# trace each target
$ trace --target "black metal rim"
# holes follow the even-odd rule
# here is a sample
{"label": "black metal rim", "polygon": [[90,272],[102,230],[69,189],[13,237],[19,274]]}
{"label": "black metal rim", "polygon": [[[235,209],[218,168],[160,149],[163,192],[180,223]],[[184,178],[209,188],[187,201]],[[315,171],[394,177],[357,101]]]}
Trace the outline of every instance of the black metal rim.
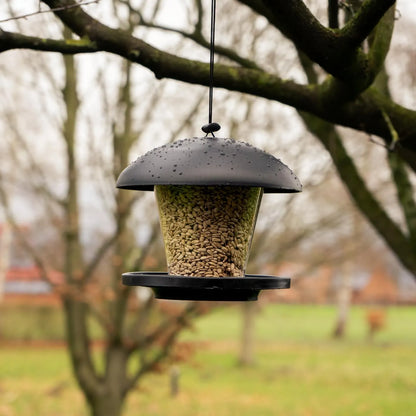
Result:
{"label": "black metal rim", "polygon": [[217,301],[244,301],[257,300],[259,292],[264,289],[285,289],[290,287],[290,278],[260,275],[247,275],[244,277],[201,277],[173,276],[163,272],[131,272],[123,274],[122,279],[123,284],[129,286],[139,286],[150,287],[154,292],[156,298],[161,299],[192,300]]}

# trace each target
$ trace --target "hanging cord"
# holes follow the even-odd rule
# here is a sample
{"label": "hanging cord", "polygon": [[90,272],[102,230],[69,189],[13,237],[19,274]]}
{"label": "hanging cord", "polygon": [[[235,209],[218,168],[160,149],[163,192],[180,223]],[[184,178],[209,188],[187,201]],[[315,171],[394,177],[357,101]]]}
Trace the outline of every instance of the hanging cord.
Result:
{"label": "hanging cord", "polygon": [[221,127],[218,123],[212,122],[213,102],[214,76],[214,69],[215,47],[215,34],[216,12],[216,0],[211,0],[211,22],[210,45],[210,68],[209,91],[209,102],[208,123],[202,127],[202,131],[207,134],[205,135],[211,134],[215,138],[214,132],[218,131]]}
{"label": "hanging cord", "polygon": [[208,122],[212,124],[212,116],[213,98],[214,76],[214,70],[215,48],[215,34],[216,12],[216,0],[212,0],[211,5],[211,25],[210,48],[210,71],[209,94],[209,118]]}

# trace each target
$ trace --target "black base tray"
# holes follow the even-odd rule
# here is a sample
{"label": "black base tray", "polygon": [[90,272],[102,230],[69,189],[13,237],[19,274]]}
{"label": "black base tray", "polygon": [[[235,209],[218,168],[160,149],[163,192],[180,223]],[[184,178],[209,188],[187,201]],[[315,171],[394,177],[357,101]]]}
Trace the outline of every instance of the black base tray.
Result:
{"label": "black base tray", "polygon": [[122,281],[124,285],[131,286],[143,286],[152,288],[157,299],[185,300],[212,301],[254,301],[258,299],[259,292],[264,289],[285,289],[290,287],[290,278],[284,278],[271,276],[257,275],[247,275],[244,277],[199,277],[173,276],[163,272],[131,272],[122,274]]}

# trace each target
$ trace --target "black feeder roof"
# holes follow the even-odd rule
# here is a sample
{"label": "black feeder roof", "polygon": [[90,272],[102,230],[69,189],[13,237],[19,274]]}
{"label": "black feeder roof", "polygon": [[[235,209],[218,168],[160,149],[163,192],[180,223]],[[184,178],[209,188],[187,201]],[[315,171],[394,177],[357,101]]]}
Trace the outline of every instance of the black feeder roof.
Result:
{"label": "black feeder roof", "polygon": [[152,191],[155,185],[220,185],[262,187],[266,193],[285,193],[300,192],[302,188],[300,181],[288,167],[272,155],[246,143],[228,138],[205,137],[201,138],[194,137],[181,140],[153,149],[128,166],[120,175],[117,182],[117,188]]}

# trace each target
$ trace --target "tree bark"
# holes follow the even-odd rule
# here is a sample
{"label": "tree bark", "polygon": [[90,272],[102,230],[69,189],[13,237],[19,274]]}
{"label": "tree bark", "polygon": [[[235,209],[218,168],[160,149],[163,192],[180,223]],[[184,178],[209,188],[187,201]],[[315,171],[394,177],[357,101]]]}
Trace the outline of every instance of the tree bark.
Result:
{"label": "tree bark", "polygon": [[333,333],[334,338],[344,338],[348,320],[349,312],[350,308],[352,291],[352,267],[351,262],[347,260],[346,264],[341,269],[341,281],[339,289],[337,295],[337,307],[338,305],[337,317],[335,327]]}
{"label": "tree bark", "polygon": [[121,416],[124,402],[124,397],[120,397],[104,391],[104,394],[96,396],[89,403],[91,411],[91,416]]}
{"label": "tree bark", "polygon": [[242,304],[242,322],[241,345],[239,361],[239,364],[243,366],[252,366],[255,362],[254,352],[255,336],[255,326],[257,311],[257,306],[256,302],[246,302]]}
{"label": "tree bark", "polygon": [[[69,289],[63,295],[63,303],[65,315],[67,340],[74,374],[82,390],[88,401],[95,397],[100,387],[98,378],[91,355],[89,334],[87,321],[89,312],[89,308],[84,299],[83,262],[82,249],[79,235],[78,180],[78,175],[75,150],[77,117],[79,102],[77,94],[77,74],[75,66],[74,57],[70,55],[64,55],[65,83],[63,95],[66,111],[66,117],[63,128],[63,135],[66,146],[67,164],[67,192],[64,206],[65,214],[64,240],[65,244],[65,259],[64,270],[66,282]],[[70,37],[71,33],[66,27],[64,31],[64,37]]]}
{"label": "tree bark", "polygon": [[3,299],[4,295],[4,287],[6,279],[6,275],[9,268],[10,259],[9,258],[10,254],[11,236],[11,231],[9,225],[5,222],[0,229],[0,304]]}

